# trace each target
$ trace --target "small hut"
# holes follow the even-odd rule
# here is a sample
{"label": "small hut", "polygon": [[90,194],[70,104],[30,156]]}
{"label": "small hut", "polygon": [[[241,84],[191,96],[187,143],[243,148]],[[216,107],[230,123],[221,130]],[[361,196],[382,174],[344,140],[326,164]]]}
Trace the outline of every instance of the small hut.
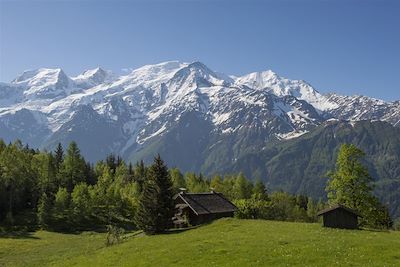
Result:
{"label": "small hut", "polygon": [[191,225],[197,225],[209,222],[215,219],[226,217],[233,217],[234,213],[237,209],[235,205],[225,198],[222,193],[221,194],[213,191],[205,193],[191,193],[181,192],[174,197],[175,203],[175,215],[173,219],[175,226],[180,227]]}
{"label": "small hut", "polygon": [[336,205],[331,207],[323,210],[317,213],[318,216],[323,216],[323,226],[326,227],[336,228],[349,229],[358,229],[358,217],[361,217],[357,212],[351,209],[340,204]]}

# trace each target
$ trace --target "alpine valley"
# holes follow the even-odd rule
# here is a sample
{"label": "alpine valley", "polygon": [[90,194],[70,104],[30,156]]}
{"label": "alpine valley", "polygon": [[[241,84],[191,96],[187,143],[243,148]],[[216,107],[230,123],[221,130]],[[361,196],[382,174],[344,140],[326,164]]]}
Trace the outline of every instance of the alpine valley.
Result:
{"label": "alpine valley", "polygon": [[345,96],[334,94],[321,94],[305,81],[287,79],[269,70],[236,77],[215,72],[200,62],[186,63],[171,61],[139,68],[126,75],[119,76],[99,68],[88,70],[75,77],[70,77],[60,69],[42,69],[26,71],[9,83],[0,83],[0,137],[8,142],[19,139],[33,147],[51,150],[60,142],[65,146],[72,141],[76,141],[85,157],[91,161],[99,160],[111,153],[121,155],[125,160],[134,162],[141,159],[148,163],[156,153],[160,153],[170,167],[178,166],[183,171],[201,172],[208,175],[243,171],[248,177],[264,179],[271,191],[280,189],[293,193],[305,193],[315,198],[323,197],[327,171],[333,168],[338,149],[342,143],[354,143],[366,152],[366,160],[376,184],[376,192],[395,216],[400,216],[400,101],[388,102],[364,96]]}

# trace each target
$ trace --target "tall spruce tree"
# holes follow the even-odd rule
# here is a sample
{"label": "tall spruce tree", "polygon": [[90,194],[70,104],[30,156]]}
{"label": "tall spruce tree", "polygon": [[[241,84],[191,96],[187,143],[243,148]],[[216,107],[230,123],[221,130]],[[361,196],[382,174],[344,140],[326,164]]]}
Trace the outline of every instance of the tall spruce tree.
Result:
{"label": "tall spruce tree", "polygon": [[57,147],[55,151],[55,164],[57,172],[58,172],[64,159],[64,151],[61,143],[58,143]]}
{"label": "tall spruce tree", "polygon": [[61,182],[62,186],[66,187],[68,192],[72,192],[75,185],[81,182],[85,182],[85,172],[86,164],[85,160],[81,156],[79,148],[75,142],[71,142],[67,149],[67,153],[64,159],[59,172],[59,178]]}
{"label": "tall spruce tree", "polygon": [[143,185],[146,179],[147,173],[147,169],[144,164],[143,160],[139,161],[141,162],[137,162],[135,167],[134,174],[134,181],[137,183],[139,192],[142,192],[143,190]]}
{"label": "tall spruce tree", "polygon": [[139,204],[135,218],[136,224],[138,228],[143,230],[147,234],[151,234],[160,233],[166,230],[170,226],[173,213],[173,209],[174,205],[173,200],[173,185],[167,168],[159,154],[154,158],[154,162],[149,169],[147,178],[143,185],[143,191],[139,200]]}

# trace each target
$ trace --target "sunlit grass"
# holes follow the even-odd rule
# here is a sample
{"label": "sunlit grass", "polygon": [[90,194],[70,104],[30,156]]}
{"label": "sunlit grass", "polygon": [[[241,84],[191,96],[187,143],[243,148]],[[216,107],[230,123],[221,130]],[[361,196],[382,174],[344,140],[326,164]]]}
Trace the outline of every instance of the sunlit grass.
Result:
{"label": "sunlit grass", "polygon": [[339,230],[322,228],[319,224],[313,224],[252,220],[222,219],[211,224],[187,231],[179,233],[150,236],[137,235],[129,238],[124,243],[110,247],[104,247],[105,234],[91,233],[85,233],[78,235],[68,235],[45,232],[37,232],[32,236],[40,239],[0,239],[0,264],[25,266],[29,265],[94,266],[291,266],[295,265],[302,266],[400,266],[400,232],[378,232],[362,230]]}

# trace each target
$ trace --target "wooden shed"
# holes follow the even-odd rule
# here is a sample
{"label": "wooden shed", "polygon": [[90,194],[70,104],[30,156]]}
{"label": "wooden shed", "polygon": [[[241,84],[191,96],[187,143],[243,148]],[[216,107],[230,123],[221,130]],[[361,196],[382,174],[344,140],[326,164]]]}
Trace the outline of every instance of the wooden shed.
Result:
{"label": "wooden shed", "polygon": [[177,227],[182,227],[192,225],[197,225],[209,222],[215,219],[226,217],[233,217],[234,213],[237,209],[235,205],[225,198],[222,193],[211,191],[213,192],[201,193],[191,193],[181,192],[174,197],[175,203],[175,215],[172,220]]}
{"label": "wooden shed", "polygon": [[323,216],[323,226],[326,227],[336,228],[349,229],[358,229],[358,218],[360,215],[355,211],[351,209],[340,204],[336,205],[331,207],[323,210],[317,213],[318,216]]}

